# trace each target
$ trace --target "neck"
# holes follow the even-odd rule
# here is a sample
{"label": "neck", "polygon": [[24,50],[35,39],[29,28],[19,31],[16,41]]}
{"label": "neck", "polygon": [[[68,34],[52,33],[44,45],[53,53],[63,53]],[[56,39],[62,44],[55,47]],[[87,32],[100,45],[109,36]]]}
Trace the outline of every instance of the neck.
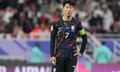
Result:
{"label": "neck", "polygon": [[64,21],[68,21],[72,20],[72,16],[68,16],[64,15],[63,18]]}

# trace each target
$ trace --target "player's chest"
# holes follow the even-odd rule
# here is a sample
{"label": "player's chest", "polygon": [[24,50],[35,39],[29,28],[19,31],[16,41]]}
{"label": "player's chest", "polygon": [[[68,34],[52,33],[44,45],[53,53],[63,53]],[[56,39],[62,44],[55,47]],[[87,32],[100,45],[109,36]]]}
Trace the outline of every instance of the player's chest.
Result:
{"label": "player's chest", "polygon": [[59,24],[57,27],[58,31],[67,32],[71,33],[75,32],[75,25],[71,22],[66,22],[68,23]]}

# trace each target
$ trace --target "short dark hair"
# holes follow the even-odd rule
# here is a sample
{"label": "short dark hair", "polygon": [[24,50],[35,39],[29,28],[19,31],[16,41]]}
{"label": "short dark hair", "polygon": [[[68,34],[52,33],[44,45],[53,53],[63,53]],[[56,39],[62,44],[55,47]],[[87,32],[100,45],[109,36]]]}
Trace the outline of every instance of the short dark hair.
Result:
{"label": "short dark hair", "polygon": [[74,2],[70,1],[64,1],[63,3],[63,7],[67,4],[74,6]]}

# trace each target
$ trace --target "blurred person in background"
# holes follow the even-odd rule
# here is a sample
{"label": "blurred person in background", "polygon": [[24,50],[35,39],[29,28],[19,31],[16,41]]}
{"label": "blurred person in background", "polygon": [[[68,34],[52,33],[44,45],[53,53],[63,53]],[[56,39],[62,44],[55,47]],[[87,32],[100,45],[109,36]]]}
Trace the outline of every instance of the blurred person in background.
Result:
{"label": "blurred person in background", "polygon": [[115,22],[112,26],[111,24],[110,30],[107,32],[110,34],[116,34],[120,33],[120,22]]}
{"label": "blurred person in background", "polygon": [[114,18],[115,21],[119,21],[120,19],[120,1],[118,0],[107,0],[107,4],[109,9],[112,11]]}
{"label": "blurred person in background", "polygon": [[64,1],[65,0],[57,0],[58,5],[60,9],[62,9],[62,5]]}
{"label": "blurred person in background", "polygon": [[101,10],[99,5],[95,6],[95,9],[93,10],[93,14],[89,21],[89,23],[93,31],[96,32],[97,28],[96,29],[97,25],[98,21],[99,22],[103,23],[103,14],[102,10]]}
{"label": "blurred person in background", "polygon": [[25,36],[25,33],[24,32],[19,25],[16,24],[13,29],[13,31],[11,35],[13,38],[21,38],[19,39],[23,38],[24,40]]}
{"label": "blurred person in background", "polygon": [[10,7],[7,7],[6,11],[4,15],[3,20],[7,23],[11,22],[10,21],[10,18],[14,16],[14,9]]}
{"label": "blurred person in background", "polygon": [[3,15],[4,17],[3,12],[0,11],[0,33],[4,33],[5,31],[5,27],[6,23],[3,19]]}
{"label": "blurred person in background", "polygon": [[24,13],[22,12],[20,12],[19,17],[19,21],[18,19],[19,25],[25,33],[27,33],[31,32],[32,28],[33,28],[31,23]]}
{"label": "blurred person in background", "polygon": [[[80,19],[83,27],[87,30],[89,30],[90,27],[88,21],[88,17],[86,12],[80,12]],[[78,19],[79,19],[79,18],[78,17]]]}
{"label": "blurred person in background", "polygon": [[77,8],[81,11],[84,11],[86,6],[85,0],[77,0],[75,1],[76,3]]}
{"label": "blurred person in background", "polygon": [[106,32],[103,27],[103,22],[102,24],[99,20],[97,23],[96,33],[106,33]]}
{"label": "blurred person in background", "polygon": [[98,3],[94,0],[86,0],[86,7],[85,8],[89,10],[91,13],[93,11],[95,7]]}
{"label": "blurred person in background", "polygon": [[50,0],[43,0],[43,2],[40,8],[41,12],[44,14],[51,12],[50,11]]}
{"label": "blurred person in background", "polygon": [[50,9],[50,13],[53,14],[55,13],[58,8],[58,5],[56,1],[55,1],[51,4]]}
{"label": "blurred person in background", "polygon": [[41,32],[50,32],[49,25],[48,21],[50,21],[46,18],[45,20],[41,22],[40,26]]}
{"label": "blurred person in background", "polygon": [[9,4],[8,0],[0,0],[0,9],[5,9]]}
{"label": "blurred person in background", "polygon": [[31,31],[31,33],[40,33],[41,31],[40,26],[37,22],[34,26],[34,27]]}
{"label": "blurred person in background", "polygon": [[106,4],[105,3],[102,7],[103,15],[103,25],[104,29],[108,32],[109,31],[111,26],[112,26],[113,22],[113,16],[112,11],[108,8]]}
{"label": "blurred person in background", "polygon": [[15,26],[16,25],[18,24],[18,20],[14,18],[10,18],[10,22],[9,23],[5,25],[6,30],[5,33],[12,33]]}
{"label": "blurred person in background", "polygon": [[30,34],[31,33],[33,38],[35,39],[39,38],[39,37],[38,33],[39,35],[42,31],[40,27],[40,25],[41,24],[37,23],[33,26],[35,27],[31,30]]}
{"label": "blurred person in background", "polygon": [[96,63],[102,64],[106,64],[111,62],[112,58],[112,54],[108,47],[105,45],[105,42],[102,42],[102,45],[100,47],[96,48],[95,53],[94,51],[93,57]]}
{"label": "blurred person in background", "polygon": [[41,50],[39,49],[41,48],[39,43],[35,43],[34,47],[32,49],[31,55],[32,53],[31,58],[31,63],[41,63],[43,58],[43,54]]}

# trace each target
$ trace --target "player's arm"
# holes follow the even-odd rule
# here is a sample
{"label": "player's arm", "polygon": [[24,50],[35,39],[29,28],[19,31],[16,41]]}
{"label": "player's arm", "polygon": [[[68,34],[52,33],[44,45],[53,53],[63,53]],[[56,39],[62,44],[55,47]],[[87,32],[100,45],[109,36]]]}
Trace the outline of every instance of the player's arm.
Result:
{"label": "player's arm", "polygon": [[82,38],[82,42],[81,46],[80,53],[83,54],[86,48],[87,41],[87,37],[86,30],[82,28],[83,29],[79,29],[79,34]]}
{"label": "player's arm", "polygon": [[51,31],[50,44],[50,51],[51,57],[55,56],[54,52],[55,50],[55,39],[57,30],[54,24],[52,25],[51,26]]}

